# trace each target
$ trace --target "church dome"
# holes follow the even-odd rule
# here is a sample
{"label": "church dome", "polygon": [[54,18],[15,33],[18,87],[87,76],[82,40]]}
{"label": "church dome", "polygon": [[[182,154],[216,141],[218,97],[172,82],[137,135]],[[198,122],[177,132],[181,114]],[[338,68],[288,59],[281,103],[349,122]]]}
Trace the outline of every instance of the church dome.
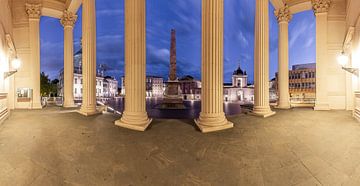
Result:
{"label": "church dome", "polygon": [[237,69],[233,72],[233,75],[247,75],[246,71],[243,71],[240,66],[240,64]]}

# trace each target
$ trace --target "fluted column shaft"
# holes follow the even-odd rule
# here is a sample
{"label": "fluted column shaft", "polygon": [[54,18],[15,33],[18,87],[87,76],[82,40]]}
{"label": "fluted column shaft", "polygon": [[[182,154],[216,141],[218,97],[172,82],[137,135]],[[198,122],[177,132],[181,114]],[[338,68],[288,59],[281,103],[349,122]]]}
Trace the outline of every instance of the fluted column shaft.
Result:
{"label": "fluted column shaft", "polygon": [[66,11],[65,11],[63,16],[61,20],[61,24],[63,25],[64,29],[64,83],[64,89],[63,96],[64,100],[63,106],[66,107],[73,107],[75,106],[74,101],[74,95],[73,91],[74,87],[73,88],[74,82],[74,66],[73,55],[74,51],[73,42],[73,30],[75,22],[77,18],[77,16],[70,12]]}
{"label": "fluted column shaft", "polygon": [[281,8],[275,12],[279,25],[279,50],[278,77],[278,92],[279,96],[278,103],[278,108],[285,109],[291,108],[290,107],[289,83],[289,42],[288,37],[289,39],[288,28],[288,24],[291,19],[291,15],[289,9],[290,8],[286,5],[282,8]]}
{"label": "fluted column shaft", "polygon": [[328,110],[330,109],[328,101],[327,88],[327,39],[328,35],[327,33],[328,25],[327,21],[328,15],[328,10],[330,6],[331,2],[330,0],[312,0],[312,3],[316,18],[316,95],[315,110]]}
{"label": "fluted column shaft", "polygon": [[41,8],[41,4],[26,4],[26,11],[29,17],[29,35],[31,58],[31,64],[32,72],[31,70],[32,83],[32,87],[33,91],[32,96],[32,108],[35,109],[41,109],[42,107],[41,103],[40,86],[40,24]]}
{"label": "fluted column shaft", "polygon": [[96,25],[95,4],[95,0],[83,0],[82,19],[82,41],[83,45],[82,49],[83,53],[82,60],[83,90],[82,105],[80,111],[80,113],[87,116],[89,115],[93,115],[98,113],[96,109]]}
{"label": "fluted column shaft", "polygon": [[223,45],[224,23],[224,0],[203,0],[202,3],[202,74],[201,109],[200,117],[195,122],[202,132],[209,132],[226,129],[233,127],[233,124],[226,119],[223,109]]}
{"label": "fluted column shaft", "polygon": [[255,58],[254,67],[254,106],[253,113],[260,116],[267,117],[273,115],[274,113],[271,109],[269,103],[269,13],[269,0],[256,0],[255,31],[255,43],[254,60]]}
{"label": "fluted column shaft", "polygon": [[144,131],[152,121],[148,117],[146,110],[146,0],[125,0],[125,87],[126,91],[125,98],[125,107],[121,119],[115,122],[116,125],[134,130]]}

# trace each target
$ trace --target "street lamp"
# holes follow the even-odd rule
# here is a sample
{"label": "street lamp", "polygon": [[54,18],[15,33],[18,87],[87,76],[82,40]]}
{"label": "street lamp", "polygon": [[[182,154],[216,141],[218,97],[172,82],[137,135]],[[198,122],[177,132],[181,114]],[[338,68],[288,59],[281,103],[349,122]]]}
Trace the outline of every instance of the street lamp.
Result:
{"label": "street lamp", "polygon": [[21,66],[21,61],[20,59],[16,57],[17,58],[14,58],[11,62],[12,69],[14,69],[14,70],[6,72],[4,72],[4,79],[5,79],[10,76],[16,73],[17,71]]}
{"label": "street lamp", "polygon": [[346,65],[349,61],[349,56],[344,53],[346,52],[342,52],[338,57],[337,59],[339,64],[342,66],[342,69],[353,74],[357,76],[359,76],[359,69],[357,68],[349,67],[345,67]]}

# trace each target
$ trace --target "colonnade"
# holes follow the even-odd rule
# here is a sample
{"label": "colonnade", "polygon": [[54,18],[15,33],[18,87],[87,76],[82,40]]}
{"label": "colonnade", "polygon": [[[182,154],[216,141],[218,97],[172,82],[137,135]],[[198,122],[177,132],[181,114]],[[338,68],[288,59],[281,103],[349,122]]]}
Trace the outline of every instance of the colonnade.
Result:
{"label": "colonnade", "polygon": [[[83,99],[81,108],[78,112],[86,116],[93,115],[99,113],[96,109],[96,21],[95,0],[82,0],[83,9],[82,18],[82,35],[83,51],[82,62],[83,84]],[[26,3],[26,13],[28,14],[29,22],[29,31],[30,49],[31,53],[30,58],[33,64],[31,73],[32,83],[32,95],[33,103],[32,108],[42,108],[41,104],[40,85],[40,21],[42,5],[40,4],[30,4]],[[77,19],[77,15],[72,12],[65,10],[60,20],[60,21],[64,28],[64,98],[63,107],[74,107],[73,86],[74,82],[74,66],[73,55],[74,51],[73,44],[73,33],[74,25]]]}
{"label": "colonnade", "polygon": [[[331,4],[331,0],[311,0],[312,7],[316,18],[316,100],[314,110],[329,110],[329,107],[327,95],[327,81],[326,77],[327,65],[327,36],[328,12]],[[290,108],[289,91],[288,73],[289,67],[289,62],[288,31],[288,24],[292,16],[288,6],[285,3],[284,7],[283,7],[275,11],[276,16],[279,24],[279,53],[278,76],[278,90],[279,95],[278,108],[286,109]]]}
{"label": "colonnade", "polygon": [[[202,132],[210,132],[230,128],[234,125],[226,119],[223,109],[223,63],[224,11],[224,0],[202,0],[202,93],[202,100],[200,117],[194,121]],[[146,112],[145,85],[146,72],[146,0],[125,0],[125,83],[126,91],[124,112],[121,118],[115,122],[116,125],[134,130],[143,131],[147,128],[151,121]],[[269,97],[269,0],[256,0],[254,70],[255,89],[253,114],[263,117],[267,117],[276,113],[270,109]],[[83,39],[83,57],[82,61],[83,83],[83,103],[79,112],[85,115],[92,115],[97,113],[96,108],[96,33],[95,0],[83,0]],[[325,71],[326,67],[327,13],[331,0],[311,0],[316,17],[317,88],[316,109],[327,110]],[[279,25],[279,99],[278,108],[286,109],[290,107],[288,75],[289,65],[288,24],[292,17],[288,6],[285,5],[275,12]],[[65,11],[61,21],[64,28],[64,103],[65,107],[73,106],[73,80],[73,29],[77,16],[70,12]],[[32,73],[34,80],[34,87],[38,87],[40,71],[39,52],[39,22],[41,5],[33,5],[27,4],[26,8],[29,15],[30,31],[31,59],[35,61],[36,67]],[[34,96],[40,97],[39,92],[34,88]]]}
{"label": "colonnade", "polygon": [[327,74],[326,76],[328,66],[327,63],[328,62],[327,57],[327,52],[328,24],[328,12],[331,4],[331,0],[312,0],[313,9],[315,14],[316,20],[316,95],[315,110],[330,110],[327,92],[328,92],[327,81]]}
{"label": "colonnade", "polygon": [[32,62],[32,66],[30,74],[30,76],[32,80],[32,108],[35,109],[41,109],[42,107],[41,103],[40,86],[40,26],[41,8],[41,4],[26,4],[26,13],[28,14],[29,22],[29,33],[30,55],[30,59]]}
{"label": "colonnade", "polygon": [[63,96],[64,94],[63,106],[66,107],[73,107],[75,106],[74,101],[73,86],[74,72],[74,60],[73,55],[74,51],[73,34],[74,25],[77,19],[77,15],[73,13],[66,10],[65,10],[63,15],[61,19],[61,24],[63,25],[64,29],[64,73],[63,71],[64,77],[64,89]]}

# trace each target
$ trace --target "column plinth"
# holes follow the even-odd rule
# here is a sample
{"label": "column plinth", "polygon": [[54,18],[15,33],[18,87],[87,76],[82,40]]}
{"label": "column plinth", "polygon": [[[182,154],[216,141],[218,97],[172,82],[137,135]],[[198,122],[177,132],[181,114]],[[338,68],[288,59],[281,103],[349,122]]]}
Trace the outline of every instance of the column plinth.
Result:
{"label": "column plinth", "polygon": [[145,131],[153,119],[149,119],[146,110],[146,0],[125,0],[125,75],[124,80],[126,93],[125,94],[125,107],[121,119],[115,121],[115,125],[126,128],[138,131]]}
{"label": "column plinth", "polygon": [[40,88],[40,23],[41,9],[42,5],[40,4],[26,4],[26,13],[28,14],[29,22],[29,34],[31,57],[31,65],[32,69],[31,71],[32,91],[33,89],[32,96],[32,109],[42,109],[41,99]]}
{"label": "column plinth", "polygon": [[286,4],[284,7],[279,9],[275,11],[275,14],[277,18],[279,26],[279,52],[278,75],[278,94],[279,96],[277,108],[284,109],[290,109],[289,81],[289,44],[288,37],[289,39],[288,32],[288,24],[292,17],[288,7]]}
{"label": "column plinth", "polygon": [[252,114],[263,117],[268,117],[273,115],[276,113],[271,110],[269,102],[269,13],[269,0],[256,0],[255,30],[255,52],[254,57],[255,61],[254,68],[254,106]]}
{"label": "column plinth", "polygon": [[77,107],[74,103],[74,95],[73,91],[74,81],[74,71],[73,50],[74,52],[73,45],[73,30],[75,22],[76,22],[77,16],[71,12],[65,11],[61,21],[60,21],[64,28],[64,76],[63,81],[64,79],[63,98],[63,107],[69,108],[70,107]]}
{"label": "column plinth", "polygon": [[101,113],[96,110],[96,23],[95,4],[95,0],[83,0],[82,23],[82,38],[83,48],[82,64],[83,86],[83,90],[82,105],[79,113],[83,115],[89,116]]}
{"label": "column plinth", "polygon": [[312,4],[313,8],[316,18],[316,98],[314,110],[331,110],[329,105],[327,91],[328,93],[327,86],[327,31],[328,27],[327,25],[328,11],[331,4],[331,0],[312,0]]}
{"label": "column plinth", "polygon": [[201,107],[201,112],[199,118],[194,121],[203,133],[217,131],[234,127],[233,124],[226,119],[223,109],[223,46],[224,20],[224,0],[203,0],[202,3],[202,76]]}

